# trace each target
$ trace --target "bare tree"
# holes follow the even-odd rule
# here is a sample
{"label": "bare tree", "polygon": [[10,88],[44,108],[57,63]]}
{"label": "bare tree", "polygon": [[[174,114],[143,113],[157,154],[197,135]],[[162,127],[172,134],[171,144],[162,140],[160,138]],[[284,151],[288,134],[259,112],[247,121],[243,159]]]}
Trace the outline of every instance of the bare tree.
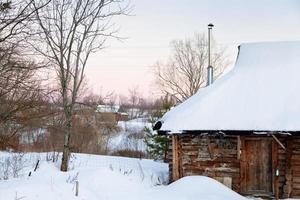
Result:
{"label": "bare tree", "polygon": [[43,117],[45,113],[39,112],[44,109],[44,101],[42,91],[39,86],[40,81],[36,77],[37,70],[39,67],[33,62],[23,57],[12,45],[10,48],[0,49],[0,121],[0,149],[4,149],[8,147],[17,149],[19,134],[30,122],[36,118]]}
{"label": "bare tree", "polygon": [[116,37],[117,30],[114,27],[111,21],[113,17],[125,14],[128,10],[128,5],[123,6],[124,0],[53,0],[42,9],[36,9],[41,6],[34,2],[35,12],[41,34],[39,34],[39,42],[43,45],[32,45],[35,49],[49,61],[55,70],[60,89],[60,94],[62,98],[62,104],[65,119],[64,126],[64,146],[61,170],[67,172],[70,149],[69,144],[72,127],[72,119],[75,104],[84,79],[84,73],[89,56],[94,52],[103,48],[104,44],[108,37]]}
{"label": "bare tree", "polygon": [[142,94],[138,86],[134,86],[134,87],[128,89],[128,96],[120,95],[119,98],[120,111],[123,112],[127,112],[129,116],[129,119],[133,119],[141,117],[145,114],[146,114],[147,106],[148,106],[147,103],[148,103],[145,98],[142,97]]}
{"label": "bare tree", "polygon": [[[184,40],[176,40],[171,43],[172,50],[172,54],[167,63],[163,64],[158,62],[155,66],[154,71],[157,83],[160,89],[164,94],[169,95],[176,99],[178,102],[182,102],[197,92],[201,88],[206,86],[207,77],[206,72],[208,60],[207,41],[207,37],[203,34],[195,34],[195,36],[191,38]],[[228,60],[226,59],[225,50],[224,48],[219,48],[214,44],[212,55],[212,65],[214,68],[214,76],[215,78],[221,75],[224,70],[229,64]]]}
{"label": "bare tree", "polygon": [[28,26],[33,21],[32,18],[36,10],[40,9],[47,5],[51,0],[48,0],[40,3],[39,6],[34,8],[33,5],[34,0],[15,0],[13,1],[0,1],[0,43],[7,41],[12,42],[11,40],[17,41],[23,40],[27,37],[31,35]]}
{"label": "bare tree", "polygon": [[25,0],[3,1],[0,0],[0,106],[0,149],[12,148],[15,149],[19,148],[18,144],[20,135],[32,120],[43,117],[45,113],[39,112],[44,109],[45,102],[44,101],[42,91],[40,87],[40,81],[36,75],[39,69],[43,67],[35,62],[24,54],[25,50],[22,42],[32,35],[29,28],[29,24],[32,22],[32,18],[36,10],[40,9],[47,4],[50,0],[43,2],[37,7],[33,9],[33,0]]}
{"label": "bare tree", "polygon": [[133,119],[138,117],[138,106],[141,100],[141,95],[139,91],[139,88],[137,86],[133,87],[134,88],[128,90],[129,94],[128,102],[130,107],[130,111],[129,116],[130,119]]}

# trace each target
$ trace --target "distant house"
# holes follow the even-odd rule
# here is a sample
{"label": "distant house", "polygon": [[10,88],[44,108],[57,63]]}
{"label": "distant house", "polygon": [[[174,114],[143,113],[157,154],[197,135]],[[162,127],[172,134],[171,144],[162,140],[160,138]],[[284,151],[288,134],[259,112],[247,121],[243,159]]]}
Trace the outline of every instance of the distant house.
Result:
{"label": "distant house", "polygon": [[120,107],[121,106],[115,105],[108,105],[104,104],[106,105],[98,105],[97,108],[97,112],[104,113],[117,113],[119,111]]}
{"label": "distant house", "polygon": [[98,105],[96,111],[98,114],[98,116],[97,116],[99,120],[100,121],[104,123],[108,123],[106,122],[112,123],[116,123],[119,121],[127,121],[128,119],[128,114],[123,112],[119,112],[120,106],[114,105]]}
{"label": "distant house", "polygon": [[300,197],[300,42],[271,42],[267,43],[257,43],[241,45],[235,67],[226,75],[219,79],[164,115],[158,128],[160,134],[170,134],[172,138],[172,146],[170,156],[170,173],[173,181],[185,176],[194,175],[205,175],[216,179],[236,191],[243,194],[263,196]]}

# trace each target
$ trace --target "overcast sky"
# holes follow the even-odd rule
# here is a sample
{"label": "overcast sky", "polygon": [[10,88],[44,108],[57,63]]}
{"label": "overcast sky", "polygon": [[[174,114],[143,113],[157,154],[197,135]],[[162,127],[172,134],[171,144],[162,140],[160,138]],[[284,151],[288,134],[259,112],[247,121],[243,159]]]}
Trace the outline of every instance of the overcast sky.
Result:
{"label": "overcast sky", "polygon": [[272,41],[300,40],[300,0],[183,0],[130,0],[134,8],[131,14],[135,16],[118,18],[117,21],[121,28],[120,35],[128,38],[122,42],[116,41],[107,41],[108,48],[93,55],[89,61],[86,72],[88,83],[95,93],[104,93],[108,91],[114,91],[118,93],[127,94],[128,88],[139,87],[145,97],[156,93],[157,88],[153,87],[153,75],[150,68],[158,60],[163,61],[167,59],[169,54],[169,45],[172,40],[177,39],[183,39],[191,36],[196,32],[207,32],[207,23],[213,23],[215,26],[213,33],[215,40],[219,43],[227,45],[234,59],[237,46],[241,43],[249,42]]}

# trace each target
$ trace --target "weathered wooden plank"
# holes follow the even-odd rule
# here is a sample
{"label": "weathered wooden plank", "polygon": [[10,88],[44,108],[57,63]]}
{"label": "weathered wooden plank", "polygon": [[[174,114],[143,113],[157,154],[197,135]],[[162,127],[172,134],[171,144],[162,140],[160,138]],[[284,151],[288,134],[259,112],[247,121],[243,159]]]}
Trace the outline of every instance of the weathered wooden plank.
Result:
{"label": "weathered wooden plank", "polygon": [[292,184],[296,183],[300,184],[300,177],[293,177],[292,182],[294,183]]}
{"label": "weathered wooden plank", "polygon": [[278,154],[278,160],[283,161],[287,160],[286,159],[286,155],[284,154]]}
{"label": "weathered wooden plank", "polygon": [[241,141],[240,136],[237,136],[237,150],[236,148],[237,152],[237,159],[240,160],[241,152]]}
{"label": "weathered wooden plank", "polygon": [[292,161],[296,161],[294,162],[300,161],[300,155],[296,154],[298,155],[295,154],[292,154],[291,159]]}
{"label": "weathered wooden plank", "polygon": [[293,181],[293,182],[292,186],[293,190],[300,190],[300,183],[297,183]]}
{"label": "weathered wooden plank", "polygon": [[291,193],[291,197],[294,198],[299,198],[300,196],[300,189],[297,189],[295,187]]}
{"label": "weathered wooden plank", "polygon": [[293,164],[291,168],[294,176],[296,172],[297,173],[299,174],[300,172],[300,167],[294,165]]}
{"label": "weathered wooden plank", "polygon": [[286,171],[285,175],[286,181],[284,188],[284,197],[289,198],[291,197],[292,189],[292,175],[291,164],[292,148],[292,144],[293,146],[292,140],[287,139],[287,149],[286,154],[287,152],[286,165]]}
{"label": "weathered wooden plank", "polygon": [[218,157],[219,158],[210,159],[206,159],[206,160],[198,158],[193,160],[192,163],[193,164],[197,164],[195,165],[201,164],[205,164],[212,165],[216,163],[234,163],[239,164],[239,162],[235,156],[235,158],[229,157],[224,158]]}
{"label": "weathered wooden plank", "polygon": [[244,152],[245,150],[245,137],[242,136],[240,137],[241,141],[241,152],[242,150],[240,161],[240,184],[241,182],[240,187],[240,191],[244,193],[246,192],[246,164],[247,164],[246,161],[246,156]]}
{"label": "weathered wooden plank", "polygon": [[300,177],[300,171],[292,170],[291,169],[292,173],[292,176],[295,177]]}
{"label": "weathered wooden plank", "polygon": [[276,173],[279,173],[278,158],[278,150],[279,146],[285,150],[286,150],[286,148],[276,136],[272,135],[275,140],[275,142],[273,139],[272,146],[272,183],[272,191],[274,192],[276,200],[277,199],[279,199],[280,192],[279,179],[279,175],[281,175]]}
{"label": "weathered wooden plank", "polygon": [[175,181],[179,179],[180,178],[179,169],[180,165],[179,167],[179,147],[178,149],[179,143],[178,145],[179,141],[178,136],[174,134],[173,136],[172,134],[172,151],[173,149],[172,154],[173,158],[172,159],[172,180]]}

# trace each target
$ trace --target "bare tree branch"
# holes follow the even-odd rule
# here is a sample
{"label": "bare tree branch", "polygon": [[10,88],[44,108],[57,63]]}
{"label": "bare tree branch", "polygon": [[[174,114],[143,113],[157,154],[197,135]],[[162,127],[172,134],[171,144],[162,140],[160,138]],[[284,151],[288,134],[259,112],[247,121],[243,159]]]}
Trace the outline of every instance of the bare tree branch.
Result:
{"label": "bare tree branch", "polygon": [[[206,72],[208,55],[207,48],[207,40],[205,34],[195,34],[194,38],[185,39],[187,40],[176,40],[171,43],[172,51],[172,55],[167,63],[163,64],[158,62],[155,66],[154,71],[157,85],[158,85],[160,90],[167,95],[171,96],[176,99],[179,103],[185,100],[197,92],[201,88],[206,86],[207,76]],[[216,78],[220,76],[223,72],[225,68],[230,64],[226,57],[224,48],[218,48],[215,44],[213,48],[212,64],[214,68],[214,77]]]}
{"label": "bare tree branch", "polygon": [[38,6],[33,9],[32,4],[33,6],[34,0],[17,0],[15,1],[7,1],[6,3],[0,2],[0,43],[2,43],[6,41],[14,39],[14,40],[19,41],[23,39],[27,36],[26,35],[30,34],[30,30],[28,28],[29,24],[33,22],[32,18],[36,10],[37,8],[37,10],[41,9],[48,4],[51,0],[49,0],[45,1]]}

